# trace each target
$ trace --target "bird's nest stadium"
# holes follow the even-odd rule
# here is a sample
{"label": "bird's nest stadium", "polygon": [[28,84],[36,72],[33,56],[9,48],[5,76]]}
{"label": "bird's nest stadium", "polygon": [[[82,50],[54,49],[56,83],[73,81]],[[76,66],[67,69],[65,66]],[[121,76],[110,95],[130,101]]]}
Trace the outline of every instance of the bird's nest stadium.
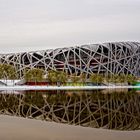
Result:
{"label": "bird's nest stadium", "polygon": [[95,44],[78,46],[66,48],[61,48],[38,51],[26,52],[18,53],[4,54],[0,54],[0,63],[3,64],[9,64],[14,66],[16,70],[17,74],[19,74],[21,78],[22,77],[25,69],[40,68],[44,69],[47,74],[48,69],[49,70],[55,70],[67,72],[70,75],[74,73],[78,75],[81,73],[85,73],[89,75],[92,73],[111,74],[121,74],[119,73],[128,74],[132,74],[136,76],[140,76],[140,43],[136,42],[113,42],[111,43]]}

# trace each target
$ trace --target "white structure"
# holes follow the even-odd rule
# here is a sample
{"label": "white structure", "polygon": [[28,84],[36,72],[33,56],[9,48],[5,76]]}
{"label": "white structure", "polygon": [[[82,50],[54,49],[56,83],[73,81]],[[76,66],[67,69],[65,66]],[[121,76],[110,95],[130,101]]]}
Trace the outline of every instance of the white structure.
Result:
{"label": "white structure", "polygon": [[10,80],[0,79],[0,85],[3,86],[12,86],[17,85],[21,85],[25,82],[22,80]]}
{"label": "white structure", "polygon": [[120,74],[118,73],[132,74],[138,76],[140,76],[140,43],[136,42],[116,42],[112,43],[94,44],[89,45],[85,45],[74,47],[65,48],[61,48],[53,50],[48,50],[29,52],[18,53],[8,54],[1,54],[0,57],[0,63],[4,63],[13,65],[16,69],[16,71],[20,78],[22,78],[25,70],[28,69],[36,68],[40,68],[44,69],[47,73],[48,70],[62,70],[66,72],[71,75],[71,74],[75,73],[78,75],[81,73],[87,73],[85,74],[89,75],[92,73],[96,73],[113,74],[115,73]]}

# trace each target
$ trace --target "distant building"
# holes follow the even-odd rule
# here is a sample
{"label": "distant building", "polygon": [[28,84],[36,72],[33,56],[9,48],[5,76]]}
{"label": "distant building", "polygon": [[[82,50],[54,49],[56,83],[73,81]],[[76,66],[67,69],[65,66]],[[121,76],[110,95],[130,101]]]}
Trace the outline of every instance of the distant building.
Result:
{"label": "distant building", "polygon": [[136,42],[112,42],[114,43],[93,44],[89,45],[85,45],[73,47],[65,48],[60,48],[52,50],[47,50],[37,51],[18,53],[4,54],[0,54],[0,63],[7,63],[13,65],[16,69],[17,72],[20,76],[22,78],[25,69],[40,68],[44,69],[47,73],[48,70],[55,70],[64,71],[70,74],[76,73],[78,75],[83,72],[87,74],[95,73],[112,74],[116,73],[119,74],[119,73],[132,74],[138,76],[140,76],[140,43]]}

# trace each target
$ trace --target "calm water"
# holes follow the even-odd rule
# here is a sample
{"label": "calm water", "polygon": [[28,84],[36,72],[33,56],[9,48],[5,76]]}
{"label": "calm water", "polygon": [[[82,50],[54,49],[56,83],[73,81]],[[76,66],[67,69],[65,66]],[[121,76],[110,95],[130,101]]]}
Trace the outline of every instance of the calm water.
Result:
{"label": "calm water", "polygon": [[1,91],[0,98],[0,114],[14,115],[24,117],[49,121],[54,121],[59,123],[63,123],[79,125],[87,127],[93,127],[100,128],[100,127],[109,129],[126,130],[134,130],[139,129],[140,125],[140,92],[132,90],[130,91],[121,89],[116,91],[110,90],[105,90],[83,91],[28,91],[24,92],[16,91]]}

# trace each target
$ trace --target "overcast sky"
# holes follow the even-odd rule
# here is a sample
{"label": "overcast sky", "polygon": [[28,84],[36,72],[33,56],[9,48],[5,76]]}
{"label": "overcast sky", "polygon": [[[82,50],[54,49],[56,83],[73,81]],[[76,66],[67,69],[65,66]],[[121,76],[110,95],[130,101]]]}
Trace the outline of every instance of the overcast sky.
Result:
{"label": "overcast sky", "polygon": [[140,41],[140,0],[0,0],[0,53],[18,52],[29,51],[62,47],[67,47],[80,45],[85,44],[90,44],[107,42],[122,41]]}

